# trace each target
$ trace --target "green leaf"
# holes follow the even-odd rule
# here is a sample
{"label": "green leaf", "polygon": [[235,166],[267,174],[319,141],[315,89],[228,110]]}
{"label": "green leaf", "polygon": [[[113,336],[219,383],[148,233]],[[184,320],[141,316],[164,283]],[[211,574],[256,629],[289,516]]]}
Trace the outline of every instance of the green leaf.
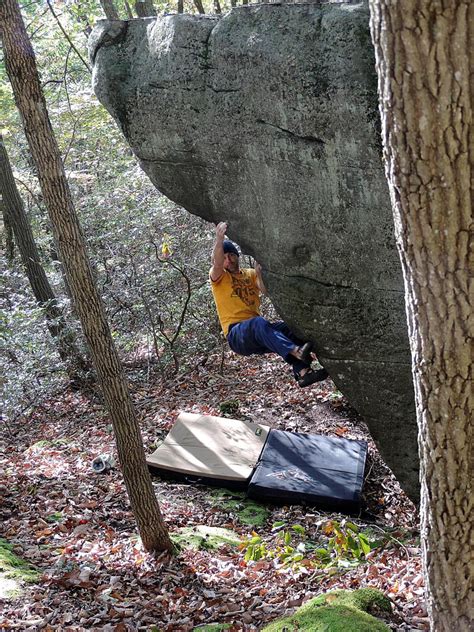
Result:
{"label": "green leaf", "polygon": [[372,547],[371,546],[369,541],[366,535],[362,533],[358,535],[359,539],[360,545],[364,554],[365,555],[366,555],[370,552]]}
{"label": "green leaf", "polygon": [[275,530],[280,528],[285,525],[285,521],[276,521],[272,526],[272,530]]}

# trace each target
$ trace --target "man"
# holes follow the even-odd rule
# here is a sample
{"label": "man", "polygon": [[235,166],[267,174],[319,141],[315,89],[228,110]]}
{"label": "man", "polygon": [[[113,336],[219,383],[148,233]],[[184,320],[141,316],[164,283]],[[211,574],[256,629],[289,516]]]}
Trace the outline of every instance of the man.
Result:
{"label": "man", "polygon": [[260,316],[260,293],[266,293],[261,274],[261,266],[256,263],[255,269],[240,269],[239,253],[234,243],[225,239],[227,224],[221,221],[216,228],[216,235],[212,255],[212,266],[210,270],[211,286],[221,326],[231,349],[241,355],[263,354],[273,352],[278,354],[288,363],[292,365],[294,375],[300,387],[305,387],[329,377],[325,369],[314,371],[311,367],[311,343],[304,343],[295,336],[284,322],[272,323]]}

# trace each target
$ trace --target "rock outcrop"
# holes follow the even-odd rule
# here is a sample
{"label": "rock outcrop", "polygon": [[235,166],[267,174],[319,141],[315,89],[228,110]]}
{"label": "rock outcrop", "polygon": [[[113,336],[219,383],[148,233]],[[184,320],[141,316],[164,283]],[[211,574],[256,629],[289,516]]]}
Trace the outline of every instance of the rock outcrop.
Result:
{"label": "rock outcrop", "polygon": [[319,358],[335,382],[367,422],[380,451],[408,494],[415,500],[418,495],[417,432],[401,270],[395,246],[390,201],[382,164],[373,49],[370,41],[368,8],[363,4],[291,5],[264,4],[239,7],[223,17],[176,15],[140,20],[99,22],[90,38],[90,51],[94,66],[94,88],[97,96],[116,120],[146,173],[160,191],[190,211],[210,221],[228,220],[230,237],[261,262],[271,298],[282,318],[304,338],[313,340]]}

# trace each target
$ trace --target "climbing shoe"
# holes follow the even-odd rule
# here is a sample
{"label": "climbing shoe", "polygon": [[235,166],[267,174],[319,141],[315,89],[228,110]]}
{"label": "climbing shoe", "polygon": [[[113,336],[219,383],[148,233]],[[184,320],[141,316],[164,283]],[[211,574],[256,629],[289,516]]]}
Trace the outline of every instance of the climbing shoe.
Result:
{"label": "climbing shoe", "polygon": [[311,350],[312,352],[312,343],[310,342],[306,342],[305,344],[298,348],[298,359],[308,366],[310,366],[312,361]]}
{"label": "climbing shoe", "polygon": [[323,368],[315,371],[310,369],[301,377],[297,379],[298,385],[302,388],[306,387],[315,383],[321,381],[325,380],[328,376],[328,372]]}

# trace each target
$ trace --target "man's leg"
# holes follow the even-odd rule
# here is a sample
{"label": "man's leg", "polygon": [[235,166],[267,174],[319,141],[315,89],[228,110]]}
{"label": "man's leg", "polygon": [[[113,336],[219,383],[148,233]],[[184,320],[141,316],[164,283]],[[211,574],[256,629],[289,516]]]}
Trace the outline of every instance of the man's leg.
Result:
{"label": "man's leg", "polygon": [[294,376],[300,386],[308,386],[327,377],[327,373],[324,369],[314,372],[311,368],[311,360],[298,358],[294,354],[302,348],[298,343],[302,343],[289,329],[285,323],[271,323],[260,317],[256,317],[235,325],[231,329],[227,337],[230,349],[241,355],[263,354],[273,352],[278,354],[287,362],[292,365]]}
{"label": "man's leg", "polygon": [[[309,362],[304,362],[300,360],[293,355],[295,350],[304,343],[295,337],[284,323],[271,323],[262,317],[256,317],[237,324],[232,327],[227,339],[232,350],[242,355],[261,354],[273,352],[278,354],[286,361],[296,367],[298,371],[309,366]],[[291,338],[285,334],[291,335]]]}
{"label": "man's leg", "polygon": [[[306,343],[294,334],[285,322],[280,321],[270,324],[273,329],[283,335],[295,345],[301,347]],[[300,372],[308,368],[308,363],[303,362],[290,353],[288,356],[284,358],[286,362],[292,366],[293,373],[296,379],[300,379]]]}

